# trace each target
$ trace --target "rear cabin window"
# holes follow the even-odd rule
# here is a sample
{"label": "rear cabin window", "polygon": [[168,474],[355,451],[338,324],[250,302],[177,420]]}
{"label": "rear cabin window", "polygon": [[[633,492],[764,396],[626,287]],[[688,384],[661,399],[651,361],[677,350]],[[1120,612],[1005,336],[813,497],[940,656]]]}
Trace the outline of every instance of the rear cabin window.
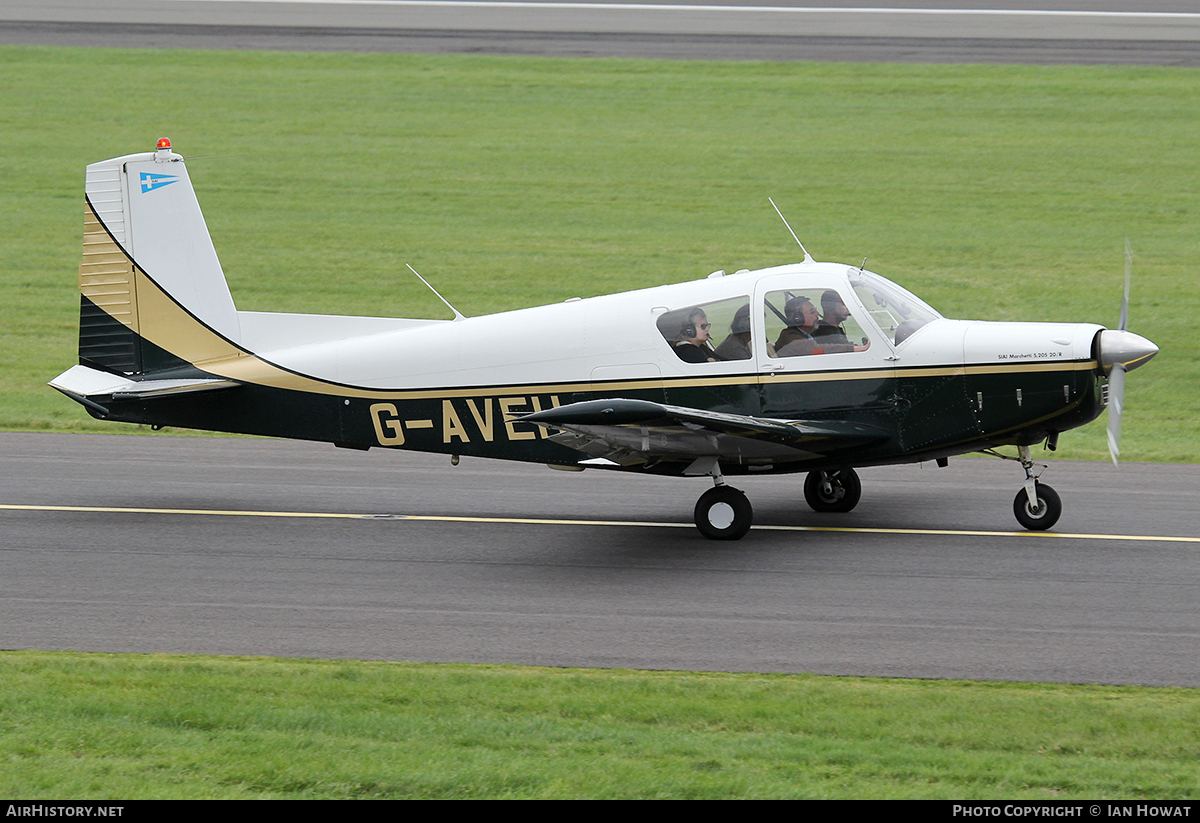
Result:
{"label": "rear cabin window", "polygon": [[750,297],[744,296],[720,301],[683,307],[665,312],[657,317],[657,327],[667,344],[679,359],[691,363],[706,363],[751,359],[750,340]]}

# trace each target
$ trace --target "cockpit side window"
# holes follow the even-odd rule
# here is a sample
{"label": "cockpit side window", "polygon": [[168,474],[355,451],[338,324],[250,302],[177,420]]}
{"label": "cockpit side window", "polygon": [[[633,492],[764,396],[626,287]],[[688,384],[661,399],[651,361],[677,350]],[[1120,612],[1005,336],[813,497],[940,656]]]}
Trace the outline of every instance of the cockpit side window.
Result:
{"label": "cockpit side window", "polygon": [[870,342],[862,327],[852,315],[839,292],[832,289],[806,289],[801,288],[769,292],[764,300],[764,314],[767,333],[768,354],[775,358],[860,352],[869,348]]}
{"label": "cockpit side window", "polygon": [[687,306],[662,313],[657,319],[658,330],[677,357],[685,362],[704,363],[750,359],[750,300],[749,295],[710,303]]}

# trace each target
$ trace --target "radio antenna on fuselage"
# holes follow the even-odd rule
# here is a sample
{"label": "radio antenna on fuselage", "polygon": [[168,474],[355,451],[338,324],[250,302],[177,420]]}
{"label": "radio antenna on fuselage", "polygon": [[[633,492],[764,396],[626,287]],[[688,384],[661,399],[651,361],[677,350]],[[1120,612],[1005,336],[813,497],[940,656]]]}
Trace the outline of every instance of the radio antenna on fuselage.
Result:
{"label": "radio antenna on fuselage", "polygon": [[455,321],[467,319],[454,307],[424,278],[409,264],[405,264],[410,270],[424,284],[453,312]]}
{"label": "radio antenna on fuselage", "polygon": [[767,198],[803,252],[805,257],[804,262],[812,262],[812,258],[809,254],[780,210],[771,197]]}

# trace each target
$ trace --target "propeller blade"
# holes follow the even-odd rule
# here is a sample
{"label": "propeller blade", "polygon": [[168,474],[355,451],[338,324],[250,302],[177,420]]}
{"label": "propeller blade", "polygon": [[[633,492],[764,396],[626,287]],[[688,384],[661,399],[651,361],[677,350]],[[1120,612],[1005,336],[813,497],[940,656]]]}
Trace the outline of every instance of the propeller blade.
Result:
{"label": "propeller blade", "polygon": [[1108,417],[1107,436],[1109,452],[1114,465],[1118,465],[1118,459],[1120,454],[1119,443],[1123,405],[1123,397],[1126,371],[1123,365],[1115,364],[1112,369],[1109,381],[1108,404]]}

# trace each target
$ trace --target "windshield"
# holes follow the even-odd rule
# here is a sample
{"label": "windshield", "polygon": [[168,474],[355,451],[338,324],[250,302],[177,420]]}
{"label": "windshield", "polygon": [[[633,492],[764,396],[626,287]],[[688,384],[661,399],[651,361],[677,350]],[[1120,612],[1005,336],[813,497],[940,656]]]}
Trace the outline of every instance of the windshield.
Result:
{"label": "windshield", "polygon": [[872,273],[855,271],[851,276],[851,282],[857,296],[880,328],[895,345],[900,345],[918,329],[941,315],[917,297],[894,283]]}

